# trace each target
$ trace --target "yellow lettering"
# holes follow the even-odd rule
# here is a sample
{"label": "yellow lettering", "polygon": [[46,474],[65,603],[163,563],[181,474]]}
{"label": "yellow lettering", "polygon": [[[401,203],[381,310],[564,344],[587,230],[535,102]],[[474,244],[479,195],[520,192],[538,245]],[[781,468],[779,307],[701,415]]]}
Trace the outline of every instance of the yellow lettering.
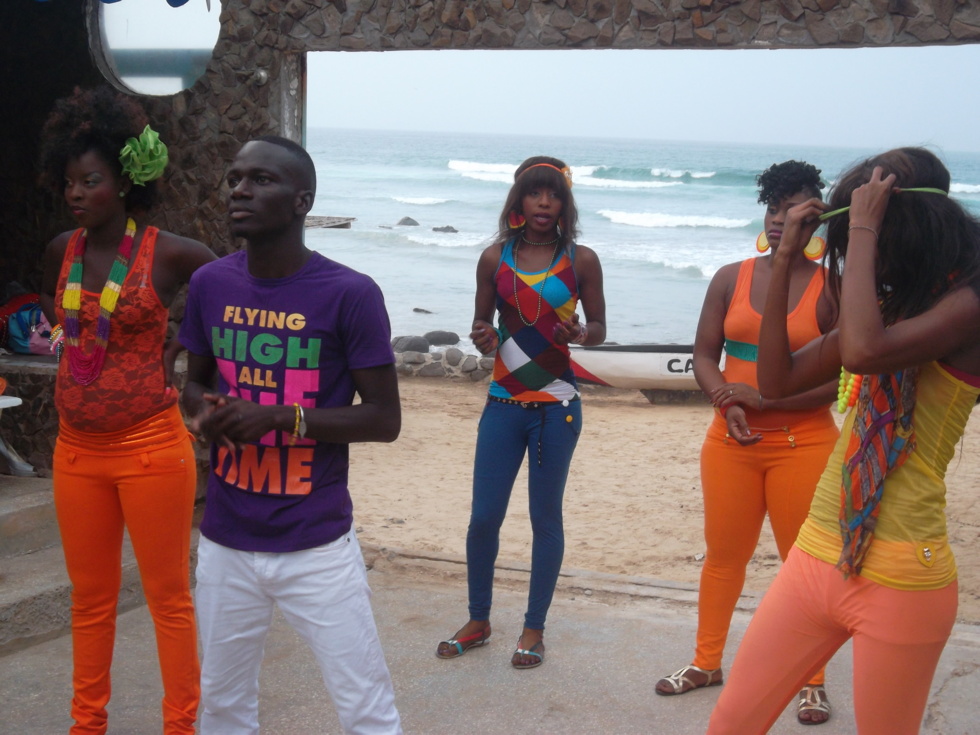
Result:
{"label": "yellow lettering", "polygon": [[224,312],[223,321],[227,322],[233,320],[234,310],[235,312],[235,307],[229,305],[225,307]]}
{"label": "yellow lettering", "polygon": [[250,326],[254,326],[256,317],[260,312],[265,310],[253,309],[245,308],[245,313],[247,318],[247,322]]}
{"label": "yellow lettering", "polygon": [[252,376],[250,370],[248,366],[243,366],[239,375],[238,380],[238,385],[253,385]]}
{"label": "yellow lettering", "polygon": [[267,321],[265,326],[269,328],[275,328],[282,329],[286,316],[284,312],[269,312]]}
{"label": "yellow lettering", "polygon": [[286,325],[290,330],[297,331],[303,329],[306,323],[305,317],[301,314],[295,313],[289,315],[286,319]]}

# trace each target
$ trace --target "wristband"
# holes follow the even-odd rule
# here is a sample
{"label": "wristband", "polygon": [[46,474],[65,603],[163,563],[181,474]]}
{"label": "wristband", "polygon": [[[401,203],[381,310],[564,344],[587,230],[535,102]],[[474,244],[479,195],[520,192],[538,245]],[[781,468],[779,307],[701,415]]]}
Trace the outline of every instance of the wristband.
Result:
{"label": "wristband", "polygon": [[570,341],[574,344],[581,345],[586,341],[588,335],[588,331],[587,324],[581,324],[579,333],[575,338]]}

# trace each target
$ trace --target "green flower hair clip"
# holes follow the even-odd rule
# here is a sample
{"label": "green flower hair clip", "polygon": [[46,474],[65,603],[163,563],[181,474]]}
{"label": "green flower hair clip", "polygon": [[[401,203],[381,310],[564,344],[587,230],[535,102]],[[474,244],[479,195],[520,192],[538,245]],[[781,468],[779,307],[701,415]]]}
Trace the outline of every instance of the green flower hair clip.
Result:
{"label": "green flower hair clip", "polygon": [[138,138],[129,138],[126,143],[120,151],[119,160],[122,165],[122,172],[130,177],[134,184],[142,186],[147,182],[159,178],[163,173],[168,163],[168,150],[166,145],[161,141],[157,132],[147,125]]}

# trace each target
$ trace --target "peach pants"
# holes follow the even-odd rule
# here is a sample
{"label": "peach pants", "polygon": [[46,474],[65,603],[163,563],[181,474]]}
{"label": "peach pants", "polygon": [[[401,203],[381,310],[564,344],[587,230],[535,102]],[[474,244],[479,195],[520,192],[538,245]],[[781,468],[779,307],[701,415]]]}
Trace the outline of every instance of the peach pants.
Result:
{"label": "peach pants", "polygon": [[121,582],[121,554],[124,526],[128,530],[140,571],[144,593],[154,622],[164,691],[163,718],[165,735],[193,734],[199,698],[199,670],[195,622],[189,584],[189,551],[196,473],[192,444],[176,406],[120,434],[106,435],[81,434],[62,423],[54,457],[54,498],[68,572],[72,585],[73,698],[71,714],[75,721],[71,734],[106,733],[118,595]]}
{"label": "peach pants", "polygon": [[955,621],[958,587],[956,582],[938,590],[914,591],[892,589],[859,576],[845,579],[836,568],[794,547],[756,612],[738,650],[730,676],[711,715],[709,735],[766,733],[802,684],[830,658],[846,640],[853,637],[853,668],[854,706],[857,728],[861,735],[912,735],[919,732],[935,669]]}
{"label": "peach pants", "polygon": [[[717,416],[709,428],[701,453],[701,476],[704,501],[706,555],[699,587],[698,625],[694,665],[707,670],[720,669],[732,615],[744,585],[746,568],[756,548],[764,519],[768,513],[780,557],[785,560],[808,513],[815,488],[839,433],[828,410],[796,422],[790,430],[762,430],[763,439],[755,445],[743,446],[727,438],[725,421]],[[811,683],[823,684],[822,670]]]}

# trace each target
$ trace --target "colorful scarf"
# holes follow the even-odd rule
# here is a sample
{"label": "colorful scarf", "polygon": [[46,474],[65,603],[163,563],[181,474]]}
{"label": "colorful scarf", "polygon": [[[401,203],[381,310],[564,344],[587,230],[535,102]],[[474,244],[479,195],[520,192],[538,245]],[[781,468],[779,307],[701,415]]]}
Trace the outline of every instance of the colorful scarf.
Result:
{"label": "colorful scarf", "polygon": [[842,473],[841,506],[839,519],[843,545],[837,566],[847,579],[851,574],[859,575],[873,539],[886,475],[904,463],[915,447],[912,416],[915,403],[918,368],[910,368],[895,373],[865,376],[861,386],[851,436],[846,450]]}

